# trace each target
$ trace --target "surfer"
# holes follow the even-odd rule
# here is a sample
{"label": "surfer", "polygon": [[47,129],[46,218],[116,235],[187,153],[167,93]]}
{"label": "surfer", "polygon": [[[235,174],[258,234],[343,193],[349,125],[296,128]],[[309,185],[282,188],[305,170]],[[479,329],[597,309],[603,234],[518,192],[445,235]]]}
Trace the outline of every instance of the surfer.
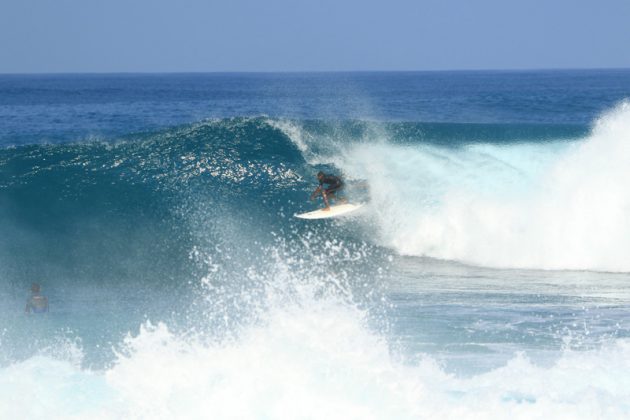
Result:
{"label": "surfer", "polygon": [[[325,205],[324,211],[330,211],[330,200],[337,200],[336,193],[340,191],[343,187],[343,183],[341,179],[334,175],[328,175],[321,171],[317,175],[319,185],[316,189],[311,195],[310,199],[314,200],[316,196],[321,192]],[[340,198],[339,201],[345,202],[345,199]]]}
{"label": "surfer", "polygon": [[26,306],[25,313],[43,313],[48,312],[48,298],[40,294],[40,285],[34,282],[31,287],[31,296],[28,300]]}

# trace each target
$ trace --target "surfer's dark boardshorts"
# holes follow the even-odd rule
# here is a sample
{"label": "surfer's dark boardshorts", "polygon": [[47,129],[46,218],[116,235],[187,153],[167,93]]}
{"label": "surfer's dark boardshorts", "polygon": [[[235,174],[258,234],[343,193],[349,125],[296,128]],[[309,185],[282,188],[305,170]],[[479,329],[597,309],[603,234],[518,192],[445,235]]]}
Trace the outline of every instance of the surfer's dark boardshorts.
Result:
{"label": "surfer's dark boardshorts", "polygon": [[344,184],[339,183],[339,184],[331,186],[330,187],[325,189],[326,194],[334,193],[339,191],[342,189],[343,185]]}

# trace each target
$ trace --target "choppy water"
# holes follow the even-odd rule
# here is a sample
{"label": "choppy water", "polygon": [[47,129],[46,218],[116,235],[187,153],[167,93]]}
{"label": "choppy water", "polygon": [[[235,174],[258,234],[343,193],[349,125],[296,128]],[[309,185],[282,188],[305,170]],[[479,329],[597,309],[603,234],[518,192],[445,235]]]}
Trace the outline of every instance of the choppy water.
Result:
{"label": "choppy water", "polygon": [[[630,130],[630,71],[607,71],[264,74],[0,76],[0,326],[0,418],[404,418],[624,418],[630,414],[630,259],[629,184]],[[291,216],[319,205],[307,201],[319,169],[344,175],[349,200],[369,203],[356,217],[322,222],[305,222]],[[32,281],[40,283],[51,304],[49,314],[26,316],[23,309]]]}

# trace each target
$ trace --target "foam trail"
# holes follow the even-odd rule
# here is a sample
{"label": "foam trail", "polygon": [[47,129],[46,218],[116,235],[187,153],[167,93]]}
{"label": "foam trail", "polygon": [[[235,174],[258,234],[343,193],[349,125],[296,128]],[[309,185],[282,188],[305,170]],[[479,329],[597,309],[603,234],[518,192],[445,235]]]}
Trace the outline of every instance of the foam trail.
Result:
{"label": "foam trail", "polygon": [[434,257],[493,267],[508,267],[554,269],[579,269],[630,272],[630,220],[627,216],[630,211],[630,170],[627,164],[630,160],[630,103],[624,102],[598,120],[589,136],[582,141],[531,144],[493,145],[473,145],[455,149],[441,148],[425,145],[403,146],[380,142],[350,147],[338,165],[350,176],[369,179],[374,210],[373,214],[380,241],[403,254]]}

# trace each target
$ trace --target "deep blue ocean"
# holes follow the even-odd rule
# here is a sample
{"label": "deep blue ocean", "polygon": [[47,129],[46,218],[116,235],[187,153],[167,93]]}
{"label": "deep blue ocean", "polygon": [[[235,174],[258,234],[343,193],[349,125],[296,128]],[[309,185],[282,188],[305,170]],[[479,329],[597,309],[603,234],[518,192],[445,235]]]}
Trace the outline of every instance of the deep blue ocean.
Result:
{"label": "deep blue ocean", "polygon": [[[0,419],[236,418],[287,419],[553,418],[620,419],[630,415],[630,70],[555,70],[450,72],[0,75]],[[309,201],[319,170],[344,178],[347,200],[367,204],[349,217],[318,221],[297,220],[294,214],[322,207],[321,199]],[[25,314],[32,283],[39,283],[50,304],[47,314]]]}

